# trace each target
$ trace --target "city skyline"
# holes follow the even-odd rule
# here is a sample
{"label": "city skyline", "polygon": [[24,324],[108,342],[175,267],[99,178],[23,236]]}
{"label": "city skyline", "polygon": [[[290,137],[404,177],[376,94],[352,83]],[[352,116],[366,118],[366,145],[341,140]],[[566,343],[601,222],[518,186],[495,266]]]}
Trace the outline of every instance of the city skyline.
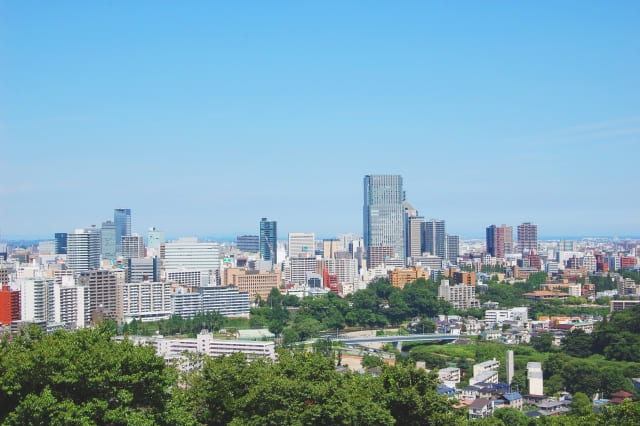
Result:
{"label": "city skyline", "polygon": [[138,2],[114,8],[104,4],[41,3],[37,6],[16,2],[0,4],[2,63],[0,78],[0,170],[0,239],[48,237],[106,221],[114,207],[125,206],[133,211],[133,231],[143,234],[152,225],[168,233],[167,238],[190,235],[228,237],[257,232],[255,224],[262,216],[277,220],[281,237],[290,232],[313,232],[320,237],[361,231],[361,178],[368,174],[402,174],[407,198],[425,218],[442,218],[453,235],[481,238],[489,224],[537,223],[541,236],[632,236],[640,234],[640,200],[632,196],[636,158],[640,152],[640,100],[637,83],[640,67],[638,51],[640,4],[631,2],[592,3],[587,7],[564,4],[424,4],[378,5],[361,2],[326,2],[322,4],[175,5]]}

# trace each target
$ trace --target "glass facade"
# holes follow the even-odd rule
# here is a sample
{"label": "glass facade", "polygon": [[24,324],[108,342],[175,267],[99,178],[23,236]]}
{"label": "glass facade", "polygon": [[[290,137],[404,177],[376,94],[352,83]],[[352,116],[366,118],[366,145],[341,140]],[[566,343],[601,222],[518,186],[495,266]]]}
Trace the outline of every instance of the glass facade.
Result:
{"label": "glass facade", "polygon": [[364,194],[363,221],[364,241],[368,252],[370,247],[392,247],[396,256],[404,259],[404,217],[402,177],[398,175],[366,175],[364,179]]}

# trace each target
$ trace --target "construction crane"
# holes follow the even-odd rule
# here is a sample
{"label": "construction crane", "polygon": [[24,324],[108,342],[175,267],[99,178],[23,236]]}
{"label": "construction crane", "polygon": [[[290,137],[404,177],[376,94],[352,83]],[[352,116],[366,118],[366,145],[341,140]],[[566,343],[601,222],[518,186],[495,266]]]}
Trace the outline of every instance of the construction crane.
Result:
{"label": "construction crane", "polygon": [[263,231],[263,235],[266,242],[269,248],[271,254],[271,258],[269,259],[273,262],[271,263],[275,263],[274,261],[276,257],[275,258],[275,253],[273,248],[268,237],[266,231]]}

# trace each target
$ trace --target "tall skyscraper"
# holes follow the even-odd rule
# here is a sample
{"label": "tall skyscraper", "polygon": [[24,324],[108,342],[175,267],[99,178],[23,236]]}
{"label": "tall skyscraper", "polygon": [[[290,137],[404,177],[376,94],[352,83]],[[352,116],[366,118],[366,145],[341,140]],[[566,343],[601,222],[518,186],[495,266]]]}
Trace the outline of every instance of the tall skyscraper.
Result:
{"label": "tall skyscraper", "polygon": [[504,258],[506,254],[511,254],[514,252],[513,243],[513,228],[504,224],[499,227],[492,225],[486,228],[486,243],[487,253],[496,258]]}
{"label": "tall skyscraper", "polygon": [[457,260],[459,253],[460,237],[457,235],[446,235],[446,259],[453,264],[457,264]]}
{"label": "tall skyscraper", "polygon": [[289,258],[300,257],[301,255],[307,257],[315,257],[315,237],[314,233],[289,233],[288,238],[289,246],[288,248]]}
{"label": "tall skyscraper", "polygon": [[504,239],[504,254],[512,254],[516,251],[514,250],[513,235],[513,227],[502,224],[501,228],[503,229]]}
{"label": "tall skyscraper", "polygon": [[492,225],[486,228],[486,249],[487,253],[496,258],[504,258],[505,250],[505,242],[504,229],[495,225]]}
{"label": "tall skyscraper", "polygon": [[122,249],[121,240],[122,236],[127,236],[131,235],[131,209],[120,209],[114,209],[114,220],[116,227],[116,252],[118,255],[122,254]]}
{"label": "tall skyscraper", "polygon": [[364,241],[368,256],[370,247],[391,247],[397,257],[404,258],[405,246],[404,212],[403,201],[403,183],[401,175],[365,175],[364,180],[364,194],[363,221]]}
{"label": "tall skyscraper", "polygon": [[67,233],[56,233],[54,234],[55,246],[55,254],[66,254],[67,252]]}
{"label": "tall skyscraper", "polygon": [[259,236],[260,240],[260,255],[263,260],[270,260],[273,264],[277,263],[277,222],[267,220],[267,218],[262,218],[260,224],[260,232]]}
{"label": "tall skyscraper", "polygon": [[110,220],[102,223],[101,234],[101,255],[102,259],[115,259],[116,255],[116,246],[117,248],[116,239],[116,223]]}
{"label": "tall skyscraper", "polygon": [[78,229],[73,232],[68,234],[67,239],[67,265],[69,269],[73,270],[76,274],[99,268],[101,255],[101,244],[100,229],[94,226],[90,228]]}
{"label": "tall skyscraper", "polygon": [[422,239],[423,245],[422,251],[430,253],[443,259],[446,257],[446,242],[445,221],[443,220],[431,219],[422,223],[423,229],[423,235]]}
{"label": "tall skyscraper", "polygon": [[518,250],[521,252],[528,253],[532,250],[538,251],[538,240],[537,225],[526,222],[518,226],[517,229]]}

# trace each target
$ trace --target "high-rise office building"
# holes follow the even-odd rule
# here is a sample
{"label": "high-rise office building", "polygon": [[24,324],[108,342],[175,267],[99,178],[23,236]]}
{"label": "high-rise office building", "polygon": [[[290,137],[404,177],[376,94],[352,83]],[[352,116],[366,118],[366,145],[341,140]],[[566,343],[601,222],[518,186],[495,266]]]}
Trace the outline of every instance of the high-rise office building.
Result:
{"label": "high-rise office building", "polygon": [[121,208],[117,209],[114,209],[114,220],[116,227],[116,251],[119,256],[122,252],[121,245],[122,240],[122,236],[127,236],[131,235],[131,209],[126,209]]}
{"label": "high-rise office building", "polygon": [[101,242],[100,229],[94,226],[90,228],[76,229],[73,233],[69,233],[67,237],[67,265],[69,269],[73,270],[76,274],[94,269],[100,268],[101,248]]}
{"label": "high-rise office building", "polygon": [[260,232],[259,237],[260,247],[260,255],[263,260],[270,260],[273,264],[277,263],[277,222],[267,220],[267,218],[262,218],[260,224]]}
{"label": "high-rise office building", "polygon": [[538,251],[538,240],[537,225],[526,222],[518,226],[517,229],[518,250],[521,252],[528,253],[533,250]]}
{"label": "high-rise office building", "polygon": [[145,249],[143,239],[143,237],[137,234],[134,234],[129,236],[123,236],[121,241],[122,251],[122,255],[125,259],[136,258],[143,258],[145,255]]}
{"label": "high-rise office building", "polygon": [[413,258],[418,257],[422,255],[422,229],[424,221],[424,217],[418,216],[411,217],[406,217],[406,256]]}
{"label": "high-rise office building", "polygon": [[115,259],[116,255],[116,246],[117,248],[116,239],[116,223],[110,220],[102,223],[101,234],[101,255],[102,259]]}
{"label": "high-rise office building", "polygon": [[164,241],[164,232],[159,230],[154,227],[151,228],[149,228],[147,238],[148,239],[147,246],[150,250],[151,249],[158,251],[160,250],[160,246]]}
{"label": "high-rise office building", "polygon": [[444,220],[430,219],[422,224],[423,228],[422,237],[423,246],[422,251],[439,257],[444,260],[446,256],[446,241],[445,222]]}
{"label": "high-rise office building", "polygon": [[55,246],[55,254],[66,254],[67,252],[67,233],[56,233],[54,234]]}
{"label": "high-rise office building", "polygon": [[243,252],[256,253],[260,251],[260,239],[258,235],[242,235],[237,237],[237,246],[239,250]]}
{"label": "high-rise office building", "polygon": [[404,259],[405,245],[404,212],[403,201],[403,183],[401,175],[365,175],[364,181],[363,229],[364,233],[364,241],[368,256],[371,247],[388,247],[392,248],[396,256]]}
{"label": "high-rise office building", "polygon": [[301,256],[310,257],[315,257],[315,237],[314,233],[289,233],[288,238],[288,248],[289,258],[297,257]]}
{"label": "high-rise office building", "polygon": [[129,258],[127,261],[128,268],[127,269],[127,276],[126,283],[134,283],[146,281],[150,281],[154,282],[160,280],[160,263],[158,257],[150,257],[148,258]]}
{"label": "high-rise office building", "polygon": [[446,260],[453,264],[457,264],[457,259],[459,255],[460,237],[456,235],[446,235]]}

